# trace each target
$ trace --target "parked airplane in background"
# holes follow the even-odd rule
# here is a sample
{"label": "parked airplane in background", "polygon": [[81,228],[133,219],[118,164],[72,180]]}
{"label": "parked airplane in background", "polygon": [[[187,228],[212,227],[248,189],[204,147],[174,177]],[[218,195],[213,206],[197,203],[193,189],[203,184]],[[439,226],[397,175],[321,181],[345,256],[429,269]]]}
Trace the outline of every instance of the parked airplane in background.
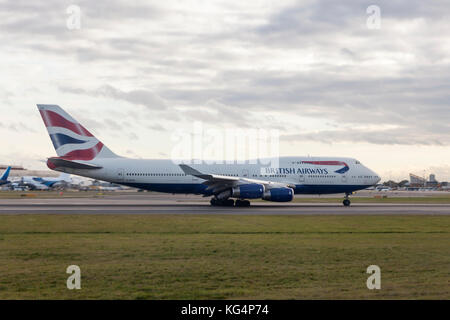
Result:
{"label": "parked airplane in background", "polygon": [[56,187],[60,185],[64,185],[71,182],[70,175],[66,173],[62,173],[57,177],[45,177],[29,176],[25,176],[20,179],[19,186],[25,186],[32,190],[47,190]]}
{"label": "parked airplane in background", "polygon": [[58,156],[49,158],[46,163],[50,169],[148,190],[172,193],[186,193],[201,194],[212,197],[211,205],[242,206],[250,205],[249,199],[263,199],[269,201],[284,202],[291,201],[295,194],[322,194],[345,193],[344,206],[350,205],[349,194],[376,184],[380,179],[376,173],[363,165],[357,160],[352,158],[284,157],[277,159],[279,164],[277,168],[264,166],[260,162],[253,164],[248,161],[244,164],[214,164],[178,165],[171,160],[149,160],[125,158],[115,154],[59,106],[38,104],[38,108]]}
{"label": "parked airplane in background", "polygon": [[7,180],[9,179],[8,178],[11,168],[11,166],[8,166],[3,174],[0,178],[0,185],[10,184],[9,183],[11,182]]}

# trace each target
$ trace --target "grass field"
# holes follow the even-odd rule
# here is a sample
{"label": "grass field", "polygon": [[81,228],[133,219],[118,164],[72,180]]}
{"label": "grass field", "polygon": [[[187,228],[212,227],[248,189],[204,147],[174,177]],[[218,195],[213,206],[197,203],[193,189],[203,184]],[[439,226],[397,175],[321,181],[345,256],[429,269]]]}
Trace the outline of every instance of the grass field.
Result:
{"label": "grass field", "polygon": [[[130,215],[1,215],[0,220],[0,299],[273,299],[388,299],[412,299],[425,298],[450,299],[450,217],[446,216],[218,216],[166,215],[162,216]],[[382,290],[368,290],[366,286],[366,268],[373,263],[381,267]],[[65,269],[72,263],[81,267],[81,290],[67,290]]]}

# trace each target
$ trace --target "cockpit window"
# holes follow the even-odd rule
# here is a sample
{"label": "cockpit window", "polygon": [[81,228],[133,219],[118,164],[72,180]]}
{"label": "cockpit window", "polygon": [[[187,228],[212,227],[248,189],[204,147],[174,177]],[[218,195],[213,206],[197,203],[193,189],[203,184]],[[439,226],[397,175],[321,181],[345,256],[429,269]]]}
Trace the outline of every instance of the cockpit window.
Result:
{"label": "cockpit window", "polygon": [[357,159],[355,163],[357,164],[361,164],[360,160],[359,162]]}

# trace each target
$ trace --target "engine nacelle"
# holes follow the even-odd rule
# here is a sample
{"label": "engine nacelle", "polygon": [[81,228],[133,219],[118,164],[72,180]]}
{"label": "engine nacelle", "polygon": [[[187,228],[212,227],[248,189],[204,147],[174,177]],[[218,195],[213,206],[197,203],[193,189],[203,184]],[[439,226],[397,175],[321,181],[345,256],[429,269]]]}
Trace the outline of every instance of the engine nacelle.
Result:
{"label": "engine nacelle", "polygon": [[267,190],[264,194],[262,198],[264,200],[278,202],[288,202],[293,200],[294,194],[294,190],[291,188],[285,187],[281,187],[283,188],[275,188]]}
{"label": "engine nacelle", "polygon": [[262,198],[264,194],[264,186],[260,184],[245,184],[247,185],[242,185],[234,187],[231,190],[232,197],[243,199],[253,199]]}

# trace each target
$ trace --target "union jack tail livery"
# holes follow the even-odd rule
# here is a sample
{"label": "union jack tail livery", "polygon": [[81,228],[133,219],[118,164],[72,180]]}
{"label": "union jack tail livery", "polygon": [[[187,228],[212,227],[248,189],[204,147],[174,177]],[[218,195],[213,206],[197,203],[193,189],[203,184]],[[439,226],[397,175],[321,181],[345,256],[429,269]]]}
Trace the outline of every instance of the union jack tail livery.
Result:
{"label": "union jack tail livery", "polygon": [[60,107],[57,105],[38,104],[37,106],[48,132],[54,147],[59,158],[67,160],[83,160],[88,161],[97,158],[113,158],[118,156],[109,149],[83,126]]}

